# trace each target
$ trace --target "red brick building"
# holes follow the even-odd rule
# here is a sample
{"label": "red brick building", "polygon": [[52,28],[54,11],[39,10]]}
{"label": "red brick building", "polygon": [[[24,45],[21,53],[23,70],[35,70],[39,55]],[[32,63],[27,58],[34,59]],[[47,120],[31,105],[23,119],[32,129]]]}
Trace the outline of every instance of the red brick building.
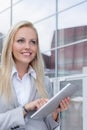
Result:
{"label": "red brick building", "polygon": [[[67,29],[58,30],[58,47],[60,47],[58,50],[58,70],[61,71],[74,72],[76,71],[81,72],[83,66],[87,66],[87,26],[79,26],[81,27],[65,28]],[[50,69],[54,69],[55,67],[55,51],[52,51],[50,56],[43,55],[45,61],[46,67],[46,68]],[[51,48],[54,48],[55,46],[55,31],[52,39]],[[61,47],[62,45],[64,47]]]}

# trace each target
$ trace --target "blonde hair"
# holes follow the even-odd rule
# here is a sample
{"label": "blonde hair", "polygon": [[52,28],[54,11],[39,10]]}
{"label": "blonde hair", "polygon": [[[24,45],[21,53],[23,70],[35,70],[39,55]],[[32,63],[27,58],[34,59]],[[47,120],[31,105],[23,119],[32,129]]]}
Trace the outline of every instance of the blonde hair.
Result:
{"label": "blonde hair", "polygon": [[47,96],[44,85],[44,69],[42,57],[40,52],[39,45],[38,35],[37,31],[31,22],[27,21],[22,21],[20,22],[11,28],[9,32],[8,33],[7,37],[5,39],[3,48],[2,52],[1,61],[0,76],[0,94],[4,95],[6,99],[9,99],[11,95],[12,97],[12,90],[11,75],[12,70],[14,63],[14,61],[12,55],[12,46],[14,39],[14,37],[16,33],[19,29],[23,27],[27,27],[32,28],[35,32],[37,36],[38,45],[38,49],[36,57],[31,63],[31,65],[35,71],[37,76],[36,80],[35,81],[37,89],[41,97],[45,97]]}

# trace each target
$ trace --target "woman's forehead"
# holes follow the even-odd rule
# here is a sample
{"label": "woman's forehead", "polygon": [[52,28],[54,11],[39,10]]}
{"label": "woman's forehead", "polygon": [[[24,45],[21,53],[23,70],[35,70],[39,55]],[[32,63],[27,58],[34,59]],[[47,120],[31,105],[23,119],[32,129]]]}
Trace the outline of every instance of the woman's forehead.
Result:
{"label": "woman's forehead", "polygon": [[29,27],[23,27],[19,29],[18,30],[15,34],[15,37],[20,36],[30,36],[35,38],[36,39],[37,39],[37,35],[34,29]]}

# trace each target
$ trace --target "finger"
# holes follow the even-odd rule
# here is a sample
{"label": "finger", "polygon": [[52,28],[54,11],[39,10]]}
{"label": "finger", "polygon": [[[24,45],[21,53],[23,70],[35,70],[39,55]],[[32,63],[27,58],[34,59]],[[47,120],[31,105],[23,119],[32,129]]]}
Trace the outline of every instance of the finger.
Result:
{"label": "finger", "polygon": [[38,109],[43,106],[43,105],[47,103],[48,99],[42,98],[40,99],[38,99],[37,102],[37,107]]}
{"label": "finger", "polygon": [[61,101],[60,105],[61,111],[67,110],[67,109],[69,106],[69,102],[65,99]]}
{"label": "finger", "polygon": [[70,97],[67,97],[65,100],[66,106],[69,107],[70,103]]}

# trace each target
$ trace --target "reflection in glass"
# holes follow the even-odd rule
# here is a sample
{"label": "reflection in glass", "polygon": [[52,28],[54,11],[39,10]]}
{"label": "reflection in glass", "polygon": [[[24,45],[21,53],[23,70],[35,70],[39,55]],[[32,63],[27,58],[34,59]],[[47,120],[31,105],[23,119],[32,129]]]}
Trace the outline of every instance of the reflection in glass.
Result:
{"label": "reflection in glass", "polygon": [[61,89],[69,82],[73,84],[78,86],[80,89],[78,89],[78,91],[74,94],[73,95],[71,99],[71,101],[69,109],[66,111],[61,113],[61,120],[62,118],[61,124],[61,128],[59,129],[64,130],[82,130],[83,128],[83,122],[82,124],[83,120],[82,111],[83,106],[83,102],[82,98],[83,100],[82,96],[83,98],[82,93],[82,80],[76,80],[72,81],[64,81],[60,82],[60,89]]}

